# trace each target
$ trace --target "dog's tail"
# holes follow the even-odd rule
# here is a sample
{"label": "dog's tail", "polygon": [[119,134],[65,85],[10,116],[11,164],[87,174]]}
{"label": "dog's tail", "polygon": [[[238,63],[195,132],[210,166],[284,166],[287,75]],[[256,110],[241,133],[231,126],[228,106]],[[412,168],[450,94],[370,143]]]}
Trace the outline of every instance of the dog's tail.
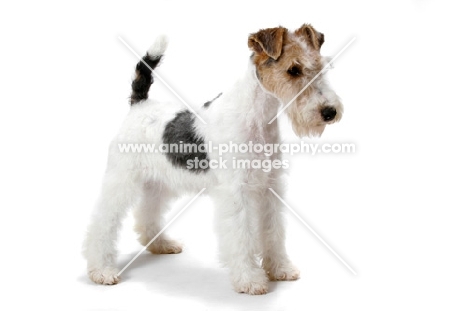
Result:
{"label": "dog's tail", "polygon": [[130,97],[130,104],[132,105],[137,103],[148,98],[148,94],[150,87],[153,83],[152,70],[157,67],[166,49],[168,42],[167,36],[159,36],[156,40],[152,46],[148,50],[146,54],[142,59],[136,66],[135,72],[136,74],[134,79],[132,82],[132,93]]}

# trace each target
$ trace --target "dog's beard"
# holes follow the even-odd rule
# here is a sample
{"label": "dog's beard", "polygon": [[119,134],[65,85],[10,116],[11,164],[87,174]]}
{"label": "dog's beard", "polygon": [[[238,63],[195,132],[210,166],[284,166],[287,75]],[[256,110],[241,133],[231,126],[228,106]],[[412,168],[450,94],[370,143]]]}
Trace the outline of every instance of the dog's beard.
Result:
{"label": "dog's beard", "polygon": [[295,125],[293,121],[293,130],[297,136],[301,138],[304,137],[320,137],[324,131],[326,126],[326,124],[317,124],[319,125],[308,124],[307,126],[301,125]]}
{"label": "dog's beard", "polygon": [[293,108],[288,110],[287,113],[292,125],[293,130],[298,137],[320,137],[324,131],[326,126],[317,110],[315,110],[309,113],[308,114],[299,110]]}

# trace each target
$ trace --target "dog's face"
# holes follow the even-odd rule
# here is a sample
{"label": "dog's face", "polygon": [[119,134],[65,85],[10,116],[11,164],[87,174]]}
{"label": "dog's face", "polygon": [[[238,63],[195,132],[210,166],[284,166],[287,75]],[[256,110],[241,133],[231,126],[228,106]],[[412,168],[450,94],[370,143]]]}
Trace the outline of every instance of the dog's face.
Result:
{"label": "dog's face", "polygon": [[[256,74],[262,86],[276,97],[285,105],[294,100],[288,107],[286,111],[292,123],[293,129],[298,136],[308,136],[321,135],[326,125],[339,121],[343,112],[343,108],[341,102],[334,92],[327,87],[323,73],[318,75],[327,63],[328,58],[321,56],[320,49],[324,41],[324,35],[306,24],[292,33],[282,27],[264,29],[250,35],[248,42],[249,47],[253,51],[252,60],[256,68]],[[312,81],[311,85],[307,86]]]}

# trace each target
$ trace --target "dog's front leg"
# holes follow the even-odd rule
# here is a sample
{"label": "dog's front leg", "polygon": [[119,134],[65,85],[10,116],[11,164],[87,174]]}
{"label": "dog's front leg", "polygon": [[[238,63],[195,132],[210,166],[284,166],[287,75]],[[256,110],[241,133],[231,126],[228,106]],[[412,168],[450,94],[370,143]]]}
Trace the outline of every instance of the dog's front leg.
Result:
{"label": "dog's front leg", "polygon": [[268,293],[268,279],[266,273],[260,266],[257,255],[258,255],[258,222],[256,208],[257,200],[249,192],[242,189],[233,189],[229,187],[224,187],[216,190],[214,195],[216,215],[216,223],[219,239],[219,245],[221,260],[229,269],[232,284],[237,292],[255,295]]}
{"label": "dog's front leg", "polygon": [[[283,193],[282,185],[278,182],[274,182],[269,189],[265,190],[264,203],[260,212],[261,244],[262,242],[262,265],[270,280],[275,281],[284,281],[295,280],[299,278],[300,274],[299,270],[292,264],[287,254],[285,244],[285,234],[283,214],[283,204],[273,193],[270,189],[282,197]],[[274,181],[279,181],[275,177]]]}

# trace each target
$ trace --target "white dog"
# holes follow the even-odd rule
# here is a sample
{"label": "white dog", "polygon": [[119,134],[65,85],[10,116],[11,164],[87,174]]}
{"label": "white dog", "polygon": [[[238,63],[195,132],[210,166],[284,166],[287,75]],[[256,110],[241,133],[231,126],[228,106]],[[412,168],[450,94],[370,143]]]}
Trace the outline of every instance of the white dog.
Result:
{"label": "white dog", "polygon": [[[171,200],[184,193],[196,193],[205,187],[215,202],[221,260],[230,270],[231,281],[236,291],[251,294],[265,294],[268,289],[268,280],[296,280],[300,274],[286,254],[281,202],[267,189],[271,188],[281,196],[283,192],[281,177],[283,173],[281,154],[275,153],[268,156],[262,153],[227,150],[218,166],[212,165],[219,156],[215,150],[203,150],[155,152],[122,152],[122,144],[152,144],[156,146],[182,144],[193,146],[229,144],[278,144],[280,139],[279,127],[276,119],[269,124],[283,106],[294,100],[286,109],[294,131],[298,136],[321,135],[326,125],[340,120],[343,110],[340,100],[330,88],[322,75],[316,77],[328,60],[319,54],[325,36],[306,23],[294,32],[281,27],[264,29],[248,36],[248,46],[252,51],[247,72],[228,91],[193,112],[175,103],[169,105],[146,99],[152,80],[151,71],[158,65],[167,45],[165,37],[159,38],[136,68],[136,76],[132,84],[131,109],[119,133],[110,145],[108,163],[101,192],[84,245],[84,254],[88,261],[88,275],[95,283],[114,284],[120,281],[115,261],[117,255],[116,242],[122,219],[130,207],[134,206],[136,229],[140,236],[140,242],[146,246],[163,228],[163,216]],[[156,254],[178,253],[182,251],[181,245],[162,233],[147,249]],[[248,161],[272,161],[274,169],[269,170],[254,168]],[[243,161],[242,168],[236,164],[239,159]],[[306,86],[314,78],[313,84]]]}

